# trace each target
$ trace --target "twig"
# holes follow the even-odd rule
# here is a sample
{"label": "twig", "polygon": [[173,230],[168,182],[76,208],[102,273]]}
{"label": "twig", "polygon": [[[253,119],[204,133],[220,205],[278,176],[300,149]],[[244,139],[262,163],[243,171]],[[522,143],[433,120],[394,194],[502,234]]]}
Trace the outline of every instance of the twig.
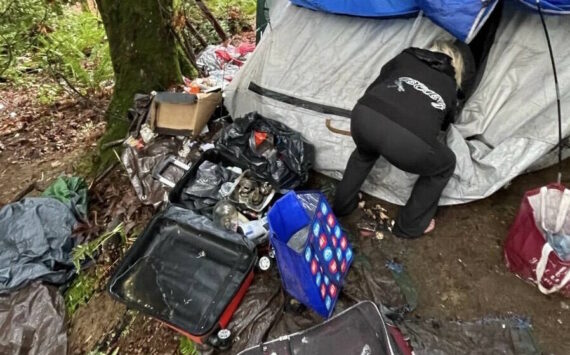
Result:
{"label": "twig", "polygon": [[13,203],[18,201],[32,191],[36,189],[36,181],[32,181],[34,182],[30,183],[13,198],[9,203]]}
{"label": "twig", "polygon": [[186,27],[191,34],[196,38],[202,47],[206,48],[208,44],[207,42],[204,38],[193,25],[186,17],[185,24],[186,22]]}
{"label": "twig", "polygon": [[100,174],[93,180],[88,189],[90,190],[100,182],[104,179],[117,167],[119,163],[117,162],[113,162],[113,164],[112,164],[108,167]]}
{"label": "twig", "polygon": [[201,69],[199,67],[196,62],[196,58],[195,53],[194,53],[192,48],[190,47],[182,40],[181,35],[171,28],[171,32],[172,32],[175,38],[184,51],[185,55],[186,54],[187,58],[190,62],[197,70],[201,75],[203,74]]}
{"label": "twig", "polygon": [[120,139],[108,142],[101,145],[101,150],[105,150],[112,147],[122,144],[125,140],[124,138],[122,139]]}
{"label": "twig", "polygon": [[211,23],[218,35],[222,41],[222,42],[226,42],[228,40],[228,36],[227,35],[219,23],[206,5],[202,0],[195,0],[196,3],[202,12],[205,18]]}
{"label": "twig", "polygon": [[0,33],[0,38],[8,45],[6,45],[8,52],[8,60],[5,67],[0,71],[0,77],[1,77],[11,65],[13,58],[12,45],[8,43],[7,39],[1,34]]}

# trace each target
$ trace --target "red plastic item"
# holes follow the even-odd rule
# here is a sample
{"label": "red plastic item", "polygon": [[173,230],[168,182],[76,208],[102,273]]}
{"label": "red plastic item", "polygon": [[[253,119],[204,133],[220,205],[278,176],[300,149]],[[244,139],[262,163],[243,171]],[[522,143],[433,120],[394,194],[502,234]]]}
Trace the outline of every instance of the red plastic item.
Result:
{"label": "red plastic item", "polygon": [[[541,189],[539,188],[525,193],[521,206],[514,222],[510,230],[504,246],[504,250],[505,262],[510,271],[514,273],[522,279],[539,286],[542,293],[550,293],[559,287],[570,270],[570,262],[564,262],[549,248],[543,233],[535,221],[533,209],[529,201],[529,198],[540,194]],[[537,267],[542,257],[546,262],[546,266],[543,274],[539,281],[537,278]],[[558,291],[566,297],[570,297],[570,282]],[[557,189],[563,192],[564,186],[557,184],[552,184],[547,186],[548,189]]]}
{"label": "red plastic item", "polygon": [[[231,318],[237,309],[254,278],[253,270],[247,277],[234,297],[231,302],[226,308],[219,320],[219,329],[223,329],[227,327]],[[189,333],[170,324],[163,322],[161,322],[170,328],[176,331],[185,336],[194,342],[201,344],[205,344],[212,333],[200,337]]]}
{"label": "red plastic item", "polygon": [[255,131],[254,134],[255,141],[256,147],[260,146],[262,143],[266,141],[268,134],[267,132],[261,132]]}

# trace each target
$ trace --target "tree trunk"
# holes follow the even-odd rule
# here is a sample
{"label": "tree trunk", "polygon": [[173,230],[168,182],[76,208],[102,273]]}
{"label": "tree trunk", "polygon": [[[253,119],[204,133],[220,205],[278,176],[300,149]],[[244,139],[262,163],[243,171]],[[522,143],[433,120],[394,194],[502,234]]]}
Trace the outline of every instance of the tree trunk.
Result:
{"label": "tree trunk", "polygon": [[195,0],[196,3],[204,15],[204,16],[212,25],[220,38],[222,42],[226,42],[228,38],[228,37],[223,29],[219,23],[215,18],[204,2],[201,0]]}
{"label": "tree trunk", "polygon": [[175,39],[170,29],[173,0],[139,0],[135,1],[101,0],[96,0],[105,28],[110,47],[110,51],[115,77],[115,85],[113,97],[107,112],[108,127],[107,132],[103,140],[108,141],[124,136],[129,124],[126,113],[133,102],[133,98],[136,93],[149,93],[154,90],[165,90],[173,84],[180,81],[180,69],[178,61],[178,54]]}

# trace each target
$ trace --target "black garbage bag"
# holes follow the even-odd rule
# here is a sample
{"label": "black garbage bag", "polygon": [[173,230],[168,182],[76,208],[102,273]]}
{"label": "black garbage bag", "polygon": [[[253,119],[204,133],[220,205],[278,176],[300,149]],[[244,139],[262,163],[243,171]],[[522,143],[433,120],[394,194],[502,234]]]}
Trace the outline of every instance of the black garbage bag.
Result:
{"label": "black garbage bag", "polygon": [[247,165],[257,178],[271,183],[278,188],[292,189],[307,181],[309,176],[309,172],[313,165],[315,156],[314,146],[307,142],[300,134],[281,123],[264,117],[256,112],[252,112],[236,120],[222,131],[220,137],[216,143],[216,147],[224,154],[235,161],[236,165],[240,166]]}
{"label": "black garbage bag", "polygon": [[55,287],[41,284],[37,282],[9,294],[0,295],[0,354],[58,355],[67,353],[67,341],[64,300]]}

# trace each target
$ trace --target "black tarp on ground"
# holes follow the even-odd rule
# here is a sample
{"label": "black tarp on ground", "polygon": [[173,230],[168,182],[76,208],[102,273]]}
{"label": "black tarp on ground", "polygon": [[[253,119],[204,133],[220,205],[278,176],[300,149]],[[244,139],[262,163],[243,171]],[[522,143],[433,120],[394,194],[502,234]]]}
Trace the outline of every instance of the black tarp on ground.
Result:
{"label": "black tarp on ground", "polygon": [[238,354],[249,355],[262,355],[269,354],[284,355],[319,354],[392,355],[401,354],[396,343],[390,334],[388,325],[378,308],[374,303],[366,301],[349,308],[323,323],[301,332],[283,337],[273,341],[255,346]]}
{"label": "black tarp on ground", "polygon": [[[466,322],[439,321],[407,319],[397,324],[411,341],[417,354],[447,354],[451,355],[467,353],[476,354],[540,354],[532,338],[530,323],[512,319],[494,319]],[[284,294],[276,266],[264,273],[257,273],[253,282],[228,327],[232,332],[233,340],[232,347],[226,351],[213,353],[234,354],[262,343],[304,330],[321,323],[325,320],[305,307],[295,304],[291,306],[291,298]],[[335,309],[335,315],[361,301],[371,300],[378,305],[383,305],[380,310],[402,320],[407,310],[414,307],[416,300],[415,290],[408,290],[414,286],[409,284],[405,272],[398,275],[393,272],[394,265],[380,247],[379,241],[370,237],[350,237],[355,253],[355,258]]]}
{"label": "black tarp on ground", "polygon": [[467,322],[430,320],[406,320],[398,324],[403,333],[409,337],[412,346],[416,355],[481,354],[526,355],[537,355],[541,353],[538,349],[532,336],[530,323],[526,320],[515,317],[502,319],[485,319]]}
{"label": "black tarp on ground", "polygon": [[32,280],[40,279],[53,284],[64,284],[73,273],[72,252],[73,247],[72,232],[77,221],[73,211],[65,204],[53,198],[44,197],[42,198],[27,198],[15,203],[4,206],[0,211],[0,294],[23,286]]}
{"label": "black tarp on ground", "polygon": [[58,355],[67,354],[67,338],[65,320],[65,308],[63,298],[55,287],[35,283],[8,295],[0,296],[0,354]]}

